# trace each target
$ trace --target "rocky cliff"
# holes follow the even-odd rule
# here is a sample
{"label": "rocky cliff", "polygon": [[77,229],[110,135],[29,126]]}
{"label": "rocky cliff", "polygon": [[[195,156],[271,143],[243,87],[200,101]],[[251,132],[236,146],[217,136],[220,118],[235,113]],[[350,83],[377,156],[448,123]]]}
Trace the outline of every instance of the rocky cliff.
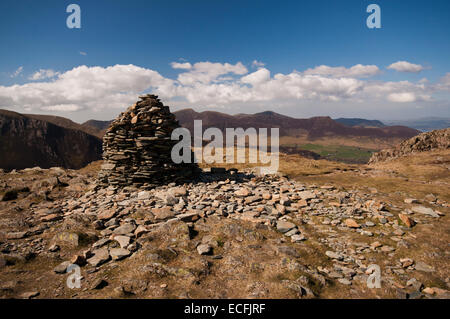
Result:
{"label": "rocky cliff", "polygon": [[78,169],[88,164],[89,162],[101,159],[102,147],[101,139],[81,131],[62,127],[46,121],[6,110],[0,110],[0,168],[8,170],[25,168],[38,166],[42,168],[47,168],[55,166]]}

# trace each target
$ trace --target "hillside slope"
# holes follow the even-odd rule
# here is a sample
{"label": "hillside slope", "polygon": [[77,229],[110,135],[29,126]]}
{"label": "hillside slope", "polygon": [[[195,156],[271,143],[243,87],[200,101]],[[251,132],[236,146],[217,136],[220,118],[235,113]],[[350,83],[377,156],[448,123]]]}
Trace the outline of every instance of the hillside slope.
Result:
{"label": "hillside slope", "polygon": [[91,132],[91,134],[96,136],[100,138],[102,138],[107,129],[112,122],[112,121],[89,120],[85,122],[80,125],[87,131]]}
{"label": "hillside slope", "polygon": [[9,170],[14,169],[20,169],[37,166],[44,168],[59,166],[66,168],[80,168],[95,160],[101,159],[102,144],[100,139],[85,132],[78,130],[63,127],[44,120],[38,116],[29,116],[5,110],[0,110],[0,155],[0,168]]}

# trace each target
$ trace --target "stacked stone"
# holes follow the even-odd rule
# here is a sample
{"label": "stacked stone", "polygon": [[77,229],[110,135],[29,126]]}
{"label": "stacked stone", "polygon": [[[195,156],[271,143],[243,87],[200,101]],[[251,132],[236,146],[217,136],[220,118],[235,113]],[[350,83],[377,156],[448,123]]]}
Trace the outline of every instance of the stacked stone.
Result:
{"label": "stacked stone", "polygon": [[179,126],[178,122],[170,111],[168,106],[164,106],[155,95],[148,94],[144,96],[139,96],[140,100],[119,115],[117,119],[113,121],[103,138],[103,157],[104,161],[99,176],[99,184],[103,186],[113,185],[118,186],[129,186],[142,187],[147,189],[173,182],[181,182],[191,179],[198,169],[197,164],[185,163],[175,164],[171,158],[172,147],[179,141],[171,140],[171,132]]}

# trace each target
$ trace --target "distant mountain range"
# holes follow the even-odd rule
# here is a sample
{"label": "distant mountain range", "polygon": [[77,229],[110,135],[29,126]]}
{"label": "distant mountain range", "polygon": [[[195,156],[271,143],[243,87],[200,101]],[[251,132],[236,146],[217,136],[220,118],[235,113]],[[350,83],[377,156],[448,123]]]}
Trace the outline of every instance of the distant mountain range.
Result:
{"label": "distant mountain range", "polygon": [[438,130],[448,128],[450,127],[450,118],[428,117],[422,118],[411,120],[385,120],[384,123],[388,125],[401,125],[410,127],[421,131],[426,132],[434,130]]}
{"label": "distant mountain range", "polygon": [[343,139],[356,137],[357,138],[363,138],[378,139],[388,141],[394,139],[405,139],[420,133],[416,130],[408,127],[401,126],[365,127],[345,125],[328,117],[314,117],[307,119],[300,119],[294,118],[269,111],[253,114],[242,114],[232,115],[211,111],[197,112],[191,109],[186,109],[174,112],[180,124],[193,132],[194,120],[202,120],[203,128],[216,127],[223,131],[228,127],[230,128],[241,127],[245,129],[250,127],[261,128],[279,127],[280,131],[280,136],[295,138],[311,141],[317,140],[342,138]]}
{"label": "distant mountain range", "polygon": [[[329,117],[315,117],[308,119],[298,119],[283,115],[270,111],[253,114],[241,114],[233,115],[212,111],[197,112],[192,109],[185,109],[174,112],[181,126],[193,130],[193,120],[202,120],[203,128],[216,127],[222,130],[228,127],[232,128],[237,127],[276,127],[280,128],[280,135],[285,136],[292,135],[293,131],[297,131],[311,138],[316,138],[334,134],[341,136],[360,136],[388,138],[391,137],[406,138],[414,135],[418,132],[407,127],[390,127],[377,120],[370,120],[355,118],[341,118],[333,120]],[[111,121],[90,120],[80,125],[83,130],[97,136],[102,137]],[[374,128],[384,128],[383,130],[365,130]]]}
{"label": "distant mountain range", "polygon": [[385,127],[386,125],[380,121],[378,120],[370,120],[359,118],[339,118],[337,119],[333,119],[337,122],[343,124],[347,126],[356,127],[364,127],[368,128],[375,127]]}
{"label": "distant mountain range", "polygon": [[[412,120],[386,120],[382,121],[378,120],[371,120],[360,118],[342,118],[332,119],[336,122],[349,127],[372,128],[381,128],[389,126],[403,126],[415,129],[423,132],[446,128],[450,127],[450,118],[429,117]],[[271,116],[274,121],[281,121],[284,119],[293,119],[293,118],[269,111],[259,113],[251,115],[245,114],[230,115],[223,113],[208,111],[200,113],[204,115],[194,115],[201,119],[205,118],[207,123],[212,118],[220,114],[221,119],[228,120],[233,119],[233,122],[239,119],[247,118],[251,116],[260,118],[265,115],[266,117]],[[90,120],[82,124],[78,124],[66,119],[65,120],[67,121],[90,134],[95,135],[101,138],[109,125],[111,121]],[[187,119],[191,117],[188,113],[193,112],[200,114],[190,109],[179,110],[173,113],[177,115],[181,125],[186,124]],[[62,124],[55,119],[65,119],[55,116],[40,116],[51,122],[52,118],[56,120],[55,124]]]}

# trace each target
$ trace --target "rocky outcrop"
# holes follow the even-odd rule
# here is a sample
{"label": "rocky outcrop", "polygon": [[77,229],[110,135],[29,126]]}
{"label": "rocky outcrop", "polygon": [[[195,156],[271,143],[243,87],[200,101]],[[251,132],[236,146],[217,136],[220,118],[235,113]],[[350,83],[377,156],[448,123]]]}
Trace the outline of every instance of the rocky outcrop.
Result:
{"label": "rocky outcrop", "polygon": [[99,174],[99,184],[104,186],[113,185],[126,186],[130,185],[148,188],[188,179],[195,174],[198,165],[187,163],[175,164],[171,158],[171,149],[178,141],[171,140],[171,132],[179,126],[168,106],[164,106],[155,95],[146,95],[140,97],[139,101],[120,114],[118,118],[112,122],[103,139],[103,153],[104,163]]}
{"label": "rocky outcrop", "polygon": [[66,128],[47,121],[18,113],[4,110],[0,110],[0,167],[7,170],[28,168],[38,166],[42,168],[48,168],[56,166],[67,168],[73,168],[78,169],[93,161],[101,159],[101,140],[96,137],[79,130]]}
{"label": "rocky outcrop", "polygon": [[440,130],[436,130],[431,132],[423,133],[404,141],[394,148],[383,150],[374,154],[370,159],[369,164],[396,158],[417,152],[422,152],[436,150],[444,150],[450,148],[450,128]]}

